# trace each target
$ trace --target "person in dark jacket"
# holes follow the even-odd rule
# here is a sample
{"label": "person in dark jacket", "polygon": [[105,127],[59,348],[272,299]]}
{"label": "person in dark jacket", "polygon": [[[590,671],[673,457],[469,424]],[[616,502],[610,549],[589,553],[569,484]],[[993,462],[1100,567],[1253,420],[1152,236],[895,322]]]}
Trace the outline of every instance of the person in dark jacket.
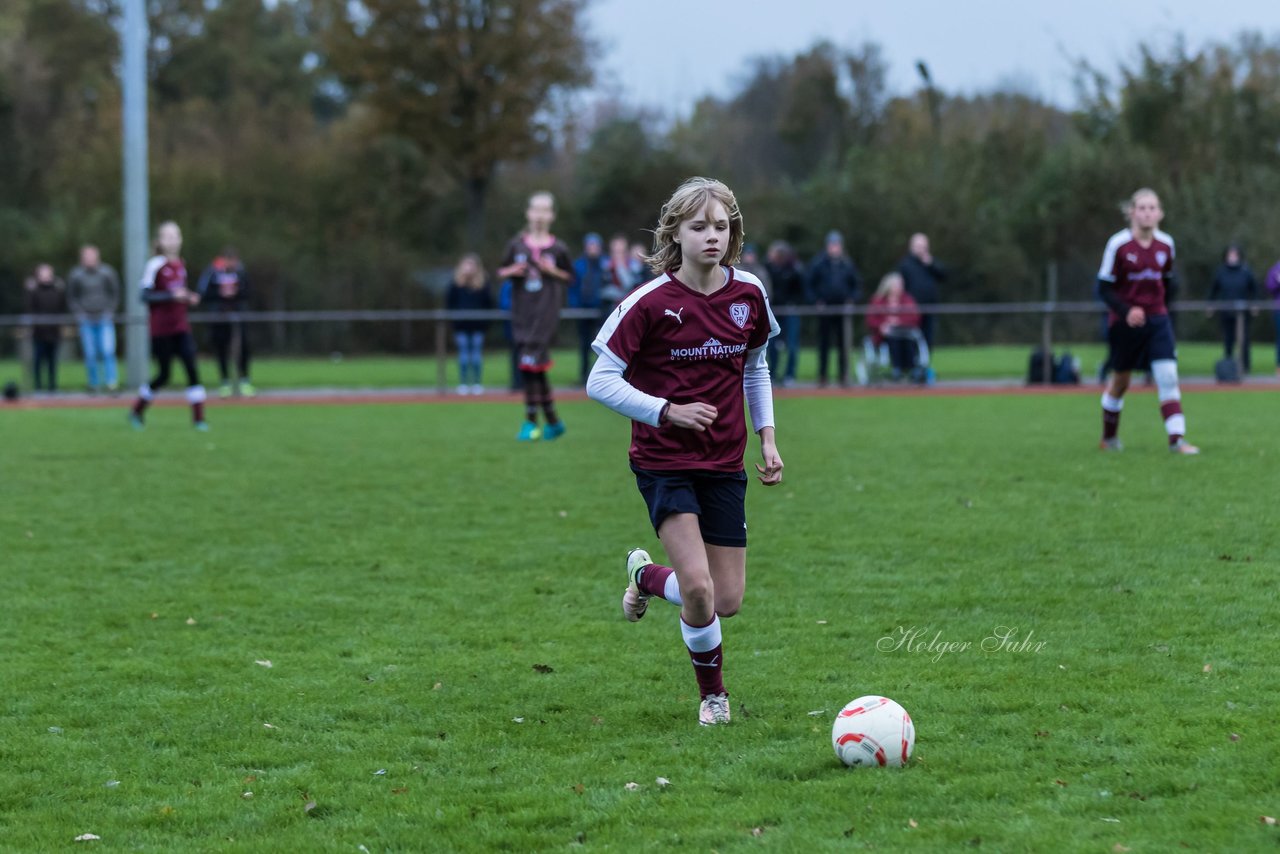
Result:
{"label": "person in dark jacket", "polygon": [[[1259,288],[1253,272],[1244,262],[1243,253],[1239,246],[1231,245],[1225,250],[1222,263],[1215,272],[1208,297],[1208,301],[1229,301],[1242,300],[1251,301],[1258,298]],[[1225,358],[1232,358],[1236,340],[1238,313],[1233,310],[1222,310],[1219,314],[1223,339]],[[1241,365],[1246,374],[1251,368],[1250,351],[1251,340],[1250,327],[1250,316],[1245,314],[1241,347]],[[1212,308],[1208,315],[1214,314]]]}
{"label": "person in dark jacket", "polygon": [[[573,262],[573,278],[567,290],[569,308],[600,309],[606,284],[606,271],[607,261],[603,256],[603,240],[599,234],[589,232],[584,239],[583,254]],[[579,339],[580,384],[585,386],[591,364],[591,345],[602,323],[603,317],[577,319],[577,327]]]}
{"label": "person in dark jacket", "polygon": [[[774,241],[767,251],[765,266],[772,284],[771,302],[775,309],[801,306],[805,305],[805,271],[792,247],[784,241]],[[800,340],[801,316],[784,313],[778,318],[782,327],[782,334],[769,339],[767,356],[772,378],[775,383],[781,381],[782,386],[791,386],[795,383]],[[785,369],[781,363],[778,352],[778,343],[780,339],[786,352]]]}
{"label": "person in dark jacket", "polygon": [[898,271],[903,277],[906,290],[922,309],[920,329],[931,352],[934,347],[936,315],[928,311],[928,307],[940,302],[940,286],[946,277],[946,270],[931,254],[929,239],[924,233],[916,233],[910,238],[907,255],[898,263]]}
{"label": "person in dark jacket", "polygon": [[[55,322],[42,321],[32,323],[31,331],[34,353],[33,373],[35,390],[57,391],[57,367],[58,353],[63,327]],[[66,315],[69,310],[65,285],[49,264],[41,264],[36,267],[33,277],[26,282],[26,311],[33,315]],[[47,384],[41,381],[47,374]]]}
{"label": "person in dark jacket", "polygon": [[[839,307],[856,303],[860,292],[861,278],[856,265],[845,253],[842,235],[833,229],[826,237],[825,250],[811,261],[806,277],[806,301],[820,307]],[[821,387],[827,385],[829,352],[833,346],[837,349],[840,384],[847,385],[849,380],[848,365],[848,348],[843,340],[843,318],[840,314],[819,315],[818,344],[818,382]]]}
{"label": "person in dark jacket", "polygon": [[[469,253],[459,261],[448,289],[445,306],[450,310],[464,311],[487,310],[494,308],[494,301],[488,285],[488,278],[478,254]],[[483,346],[488,324],[486,320],[474,319],[470,320],[455,320],[452,325],[459,358],[459,378],[458,394],[482,394],[484,390],[482,381],[483,365]]]}
{"label": "person in dark jacket", "polygon": [[236,249],[227,246],[202,274],[197,285],[197,291],[207,309],[222,317],[210,323],[210,331],[220,371],[220,384],[219,395],[224,398],[232,396],[229,367],[232,355],[236,357],[238,372],[238,389],[241,396],[252,397],[257,393],[250,380],[250,350],[247,325],[241,319],[233,322],[226,317],[227,313],[244,311],[248,307],[249,285],[247,275]]}

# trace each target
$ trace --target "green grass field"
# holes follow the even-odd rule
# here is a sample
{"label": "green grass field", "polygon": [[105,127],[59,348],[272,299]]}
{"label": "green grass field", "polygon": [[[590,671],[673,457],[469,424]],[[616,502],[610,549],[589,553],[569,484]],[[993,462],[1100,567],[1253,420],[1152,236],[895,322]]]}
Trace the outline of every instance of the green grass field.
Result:
{"label": "green grass field", "polygon": [[[785,484],[749,490],[750,578],[744,610],[725,624],[726,682],[733,697],[735,723],[712,731],[696,726],[696,689],[671,606],[655,601],[643,623],[626,624],[619,611],[625,549],[640,543],[660,555],[626,464],[626,422],[589,402],[562,406],[570,433],[556,444],[516,445],[517,406],[493,403],[213,409],[211,434],[193,432],[181,407],[155,409],[146,432],[128,431],[117,409],[0,410],[0,537],[0,686],[0,850],[67,850],[86,832],[100,851],[778,850],[1275,851],[1280,831],[1259,818],[1280,815],[1275,689],[1280,680],[1274,395],[1266,392],[1188,393],[1185,405],[1200,458],[1167,454],[1153,395],[1133,394],[1121,429],[1130,449],[1115,456],[1095,451],[1098,411],[1093,395],[783,399],[777,404]],[[830,720],[846,701],[879,692],[901,701],[917,721],[916,757],[901,771],[844,769],[830,750]],[[918,629],[922,639],[972,644],[946,655],[881,642]],[[981,649],[1003,626],[1041,649]]]}
{"label": "green grass field", "polygon": [[[434,387],[437,381],[436,360],[432,357],[348,355],[340,359],[266,357],[253,363],[253,380],[264,389],[297,388],[413,388]],[[933,361],[940,379],[1019,380],[1025,378],[1031,345],[989,345],[938,349]],[[1181,372],[1186,376],[1210,376],[1221,351],[1215,344],[1193,342],[1179,345]],[[1101,344],[1058,345],[1057,353],[1067,350],[1080,358],[1085,381],[1095,376],[1106,350]],[[486,357],[484,381],[490,388],[505,388],[510,382],[510,368],[505,353],[492,348]],[[578,383],[577,354],[566,349],[557,352],[551,380],[559,387]],[[60,369],[60,386],[65,390],[83,390],[87,381],[82,363],[65,357]],[[1274,347],[1269,344],[1254,344],[1252,355],[1255,375],[1270,376],[1274,368]],[[817,379],[817,357],[815,349],[806,346],[798,361],[798,379],[805,383]],[[212,389],[218,384],[217,364],[204,353],[200,368],[202,381]],[[0,383],[22,378],[21,368],[15,359],[0,359]],[[457,362],[451,356],[447,365],[447,388],[452,389],[458,383]],[[185,382],[178,365],[178,382]]]}

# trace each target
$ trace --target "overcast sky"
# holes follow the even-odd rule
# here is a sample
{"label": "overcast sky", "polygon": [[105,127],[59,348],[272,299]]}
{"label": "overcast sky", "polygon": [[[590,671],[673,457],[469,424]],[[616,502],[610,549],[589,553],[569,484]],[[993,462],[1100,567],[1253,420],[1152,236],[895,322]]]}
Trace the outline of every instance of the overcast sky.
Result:
{"label": "overcast sky", "polygon": [[1211,40],[1228,40],[1244,30],[1261,30],[1271,39],[1280,38],[1280,0],[1167,0],[1151,3],[1110,0],[1060,0],[1051,4],[1034,0],[907,0],[903,2],[844,0],[591,0],[589,22],[604,48],[597,68],[603,89],[614,88],[630,102],[686,112],[700,95],[730,93],[744,72],[746,58],[763,55],[794,55],[823,37],[850,48],[868,41],[880,44],[890,68],[890,87],[897,93],[917,88],[916,60],[926,60],[936,85],[948,92],[972,93],[1009,83],[1065,107],[1074,99],[1071,58],[1082,57],[1108,72],[1135,56],[1140,42],[1169,45],[1177,34],[1184,34],[1193,48]]}

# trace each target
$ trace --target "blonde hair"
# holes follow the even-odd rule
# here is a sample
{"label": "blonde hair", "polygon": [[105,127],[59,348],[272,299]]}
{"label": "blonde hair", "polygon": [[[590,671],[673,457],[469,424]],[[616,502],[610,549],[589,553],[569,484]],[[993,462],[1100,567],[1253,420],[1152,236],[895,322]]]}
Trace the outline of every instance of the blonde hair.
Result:
{"label": "blonde hair", "polygon": [[1153,189],[1149,187],[1144,187],[1135,191],[1128,199],[1121,203],[1120,208],[1127,222],[1131,217],[1134,209],[1139,199],[1145,196],[1150,196],[1154,198],[1159,206],[1160,200],[1158,193]]}
{"label": "blonde hair", "polygon": [[[455,267],[453,277],[455,282],[461,286],[473,290],[479,290],[486,286],[487,274],[479,255],[475,253],[468,253],[461,258]],[[464,265],[471,260],[474,264],[474,272],[468,276],[464,271]]]}
{"label": "blonde hair", "polygon": [[167,220],[160,223],[156,228],[153,243],[153,255],[164,255],[160,242],[160,232],[171,227],[178,231],[179,239],[183,239],[181,229],[175,221],[171,220]]}
{"label": "blonde hair", "polygon": [[729,240],[723,263],[731,265],[738,262],[745,239],[743,218],[734,194],[724,183],[711,178],[693,177],[682,183],[661,209],[657,228],[654,232],[653,252],[644,259],[646,264],[658,274],[678,269],[682,259],[681,248],[675,239],[681,224],[703,210],[710,201],[715,200],[723,205],[729,217]]}
{"label": "blonde hair", "polygon": [[896,283],[902,285],[905,293],[905,282],[903,277],[900,273],[894,272],[890,272],[883,277],[880,281],[873,298],[884,298],[888,296],[889,289]]}

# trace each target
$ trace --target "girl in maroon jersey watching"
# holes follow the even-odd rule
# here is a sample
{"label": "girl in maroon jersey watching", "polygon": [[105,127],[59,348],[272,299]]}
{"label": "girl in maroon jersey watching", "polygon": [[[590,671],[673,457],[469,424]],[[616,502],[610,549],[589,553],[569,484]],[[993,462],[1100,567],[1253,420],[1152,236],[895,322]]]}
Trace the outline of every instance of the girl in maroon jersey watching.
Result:
{"label": "girl in maroon jersey watching", "polygon": [[739,611],[745,590],[746,544],[744,454],[747,442],[744,395],[760,442],[759,480],[768,487],[781,482],[783,465],[775,444],[771,384],[765,354],[768,340],[779,332],[761,280],[730,265],[737,262],[744,240],[743,220],[733,193],[720,181],[694,177],[680,186],[661,210],[649,266],[660,275],[635,289],[610,315],[592,345],[599,357],[586,384],[589,396],[632,420],[631,465],[652,523],[672,565],[656,565],[644,549],[633,549],[626,558],[627,585],[622,604],[625,617],[634,622],[644,617],[650,597],[657,596],[681,607],[680,627],[701,693],[700,725],[728,724],[730,711],[723,678],[721,619]]}
{"label": "girl in maroon jersey watching", "polygon": [[158,372],[150,383],[140,387],[138,397],[128,418],[135,429],[143,429],[145,413],[153,399],[154,392],[169,382],[172,359],[176,354],[182,361],[188,382],[186,396],[192,410],[193,425],[199,430],[209,429],[204,417],[205,390],[199,381],[194,340],[186,311],[200,302],[199,294],[187,288],[187,272],[181,256],[182,234],[175,222],[165,222],[158,227],[154,257],[147,262],[143,278],[141,297],[149,306],[149,325],[152,353],[157,360]]}

